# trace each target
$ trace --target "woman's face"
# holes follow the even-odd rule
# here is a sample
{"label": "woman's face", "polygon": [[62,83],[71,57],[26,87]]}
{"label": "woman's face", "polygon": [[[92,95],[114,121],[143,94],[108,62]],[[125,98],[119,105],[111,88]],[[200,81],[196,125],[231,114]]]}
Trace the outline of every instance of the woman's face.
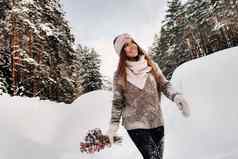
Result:
{"label": "woman's face", "polygon": [[138,50],[137,45],[131,40],[133,39],[128,39],[128,40],[125,44],[124,50],[127,56],[130,58],[136,57],[138,54]]}

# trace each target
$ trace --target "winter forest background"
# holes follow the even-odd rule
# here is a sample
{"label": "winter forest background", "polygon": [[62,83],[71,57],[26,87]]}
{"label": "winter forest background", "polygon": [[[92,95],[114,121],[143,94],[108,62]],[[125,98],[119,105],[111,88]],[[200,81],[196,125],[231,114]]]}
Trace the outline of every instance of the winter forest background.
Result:
{"label": "winter forest background", "polygon": [[[100,71],[101,59],[97,50],[75,42],[75,37],[67,20],[62,5],[59,0],[0,0],[0,86],[0,94],[5,93],[15,96],[15,95],[33,97],[39,96],[42,99],[47,99],[59,102],[71,103],[80,96],[88,92],[100,89],[111,90],[111,82],[107,77],[102,75]],[[168,0],[166,15],[162,22],[162,27],[156,29],[158,30],[148,51],[150,55],[159,65],[169,80],[174,70],[184,62],[214,53],[218,51],[238,45],[238,0],[190,0],[182,4],[180,0]]]}

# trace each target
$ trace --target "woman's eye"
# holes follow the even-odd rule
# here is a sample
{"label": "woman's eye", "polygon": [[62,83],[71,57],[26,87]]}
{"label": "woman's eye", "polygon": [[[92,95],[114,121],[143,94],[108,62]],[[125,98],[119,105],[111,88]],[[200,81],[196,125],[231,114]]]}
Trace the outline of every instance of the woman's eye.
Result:
{"label": "woman's eye", "polygon": [[132,41],[127,43],[126,42],[125,47],[126,47],[130,45],[136,44]]}

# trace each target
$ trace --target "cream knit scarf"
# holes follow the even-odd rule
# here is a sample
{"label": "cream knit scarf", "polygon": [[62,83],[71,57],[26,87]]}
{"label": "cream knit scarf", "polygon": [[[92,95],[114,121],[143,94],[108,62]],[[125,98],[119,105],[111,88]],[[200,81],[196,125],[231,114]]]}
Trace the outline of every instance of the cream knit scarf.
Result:
{"label": "cream knit scarf", "polygon": [[143,89],[148,75],[147,71],[148,72],[152,69],[151,67],[147,65],[147,60],[145,59],[145,55],[141,55],[138,61],[132,61],[126,60],[126,65],[127,80],[131,83],[137,87],[141,89]]}

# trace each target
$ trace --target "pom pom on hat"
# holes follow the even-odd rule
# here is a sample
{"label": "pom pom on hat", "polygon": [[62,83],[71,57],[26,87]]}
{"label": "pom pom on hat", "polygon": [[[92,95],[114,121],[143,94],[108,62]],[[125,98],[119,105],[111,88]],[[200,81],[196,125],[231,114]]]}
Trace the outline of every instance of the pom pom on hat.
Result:
{"label": "pom pom on hat", "polygon": [[135,41],[131,35],[127,33],[123,33],[119,35],[115,38],[114,45],[115,52],[119,55],[120,55],[120,53],[122,49],[122,48],[126,42],[130,39],[133,39]]}

